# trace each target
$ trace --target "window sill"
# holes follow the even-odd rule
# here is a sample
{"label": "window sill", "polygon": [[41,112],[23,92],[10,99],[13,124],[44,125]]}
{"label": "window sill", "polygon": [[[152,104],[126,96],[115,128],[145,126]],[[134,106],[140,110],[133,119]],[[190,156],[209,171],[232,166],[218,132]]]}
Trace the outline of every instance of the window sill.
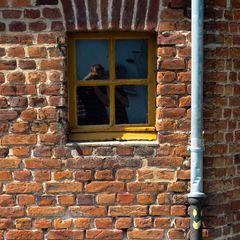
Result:
{"label": "window sill", "polygon": [[117,146],[151,146],[155,147],[160,145],[159,144],[157,140],[152,141],[145,141],[135,140],[133,141],[94,141],[76,142],[70,142],[66,144],[67,146],[72,147],[77,145],[80,146],[88,146],[97,147],[108,146],[112,147]]}

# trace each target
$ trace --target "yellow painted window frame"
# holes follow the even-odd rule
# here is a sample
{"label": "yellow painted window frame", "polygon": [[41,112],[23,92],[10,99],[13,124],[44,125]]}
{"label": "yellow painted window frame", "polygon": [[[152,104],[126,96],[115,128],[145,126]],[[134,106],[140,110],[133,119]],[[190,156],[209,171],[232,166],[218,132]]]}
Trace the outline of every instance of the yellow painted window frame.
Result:
{"label": "yellow painted window frame", "polygon": [[[155,107],[156,91],[156,78],[155,73],[156,57],[156,39],[154,33],[142,32],[92,32],[90,33],[82,32],[80,33],[70,33],[68,36],[68,77],[69,85],[68,83],[69,107],[70,140],[76,141],[89,140],[135,140],[156,140],[155,120],[156,106]],[[76,68],[76,41],[79,40],[101,40],[99,39],[109,40],[109,71],[110,75],[109,80],[102,80],[80,81],[77,79]],[[115,81],[115,40],[119,39],[124,39],[128,40],[133,39],[148,39],[148,75],[147,79],[127,79]],[[110,125],[93,125],[79,126],[77,123],[77,105],[76,101],[77,99],[76,92],[78,86],[100,86],[98,85],[110,86],[110,95],[109,99],[110,107]],[[120,124],[114,126],[115,120],[115,103],[115,85],[148,85],[148,124]]]}

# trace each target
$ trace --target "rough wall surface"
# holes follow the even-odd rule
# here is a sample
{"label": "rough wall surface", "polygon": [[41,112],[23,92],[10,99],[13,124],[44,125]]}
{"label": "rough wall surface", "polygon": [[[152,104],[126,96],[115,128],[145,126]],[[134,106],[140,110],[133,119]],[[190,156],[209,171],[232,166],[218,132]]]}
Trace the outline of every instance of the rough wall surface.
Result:
{"label": "rough wall surface", "polygon": [[[189,232],[189,220],[186,194],[189,190],[189,153],[186,148],[189,142],[190,118],[190,29],[190,1],[184,0],[23,0],[0,0],[0,158],[0,176],[1,184],[0,207],[0,239],[163,239],[187,239]],[[159,144],[152,143],[144,144],[129,143],[95,144],[72,144],[68,142],[67,74],[66,70],[67,58],[67,32],[75,31],[111,30],[156,31],[158,35],[156,42],[158,59],[156,62],[157,70],[156,126]],[[240,200],[239,187],[240,183],[239,106],[239,42],[239,20],[240,4],[238,0],[206,0],[205,49],[206,50],[204,115],[205,123],[205,191],[208,195],[205,210],[204,239],[240,239]],[[57,43],[62,43],[62,49],[57,48]]]}

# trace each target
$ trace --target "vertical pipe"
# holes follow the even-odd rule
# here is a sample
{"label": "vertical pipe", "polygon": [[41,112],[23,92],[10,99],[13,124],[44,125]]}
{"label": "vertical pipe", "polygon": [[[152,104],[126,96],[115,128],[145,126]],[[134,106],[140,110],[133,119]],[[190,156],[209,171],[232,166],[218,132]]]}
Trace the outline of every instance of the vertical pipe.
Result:
{"label": "vertical pipe", "polygon": [[192,0],[192,20],[191,18],[192,26],[192,74],[191,115],[191,191],[188,197],[191,209],[191,240],[198,240],[202,239],[202,213],[201,209],[205,196],[203,192],[203,154],[204,146],[203,148],[202,129],[202,113],[203,91],[203,0]]}

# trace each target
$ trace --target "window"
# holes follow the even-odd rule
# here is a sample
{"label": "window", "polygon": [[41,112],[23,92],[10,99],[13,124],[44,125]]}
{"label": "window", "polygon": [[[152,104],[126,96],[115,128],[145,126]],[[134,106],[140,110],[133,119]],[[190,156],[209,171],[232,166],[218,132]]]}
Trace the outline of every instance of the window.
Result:
{"label": "window", "polygon": [[70,137],[71,140],[104,140],[119,139],[123,140],[130,139],[156,139],[155,124],[155,77],[154,68],[156,51],[154,35],[149,33],[125,32],[93,32],[89,33],[73,33],[69,34],[69,57],[68,61],[69,69],[68,73],[69,77],[69,117],[71,130]]}

